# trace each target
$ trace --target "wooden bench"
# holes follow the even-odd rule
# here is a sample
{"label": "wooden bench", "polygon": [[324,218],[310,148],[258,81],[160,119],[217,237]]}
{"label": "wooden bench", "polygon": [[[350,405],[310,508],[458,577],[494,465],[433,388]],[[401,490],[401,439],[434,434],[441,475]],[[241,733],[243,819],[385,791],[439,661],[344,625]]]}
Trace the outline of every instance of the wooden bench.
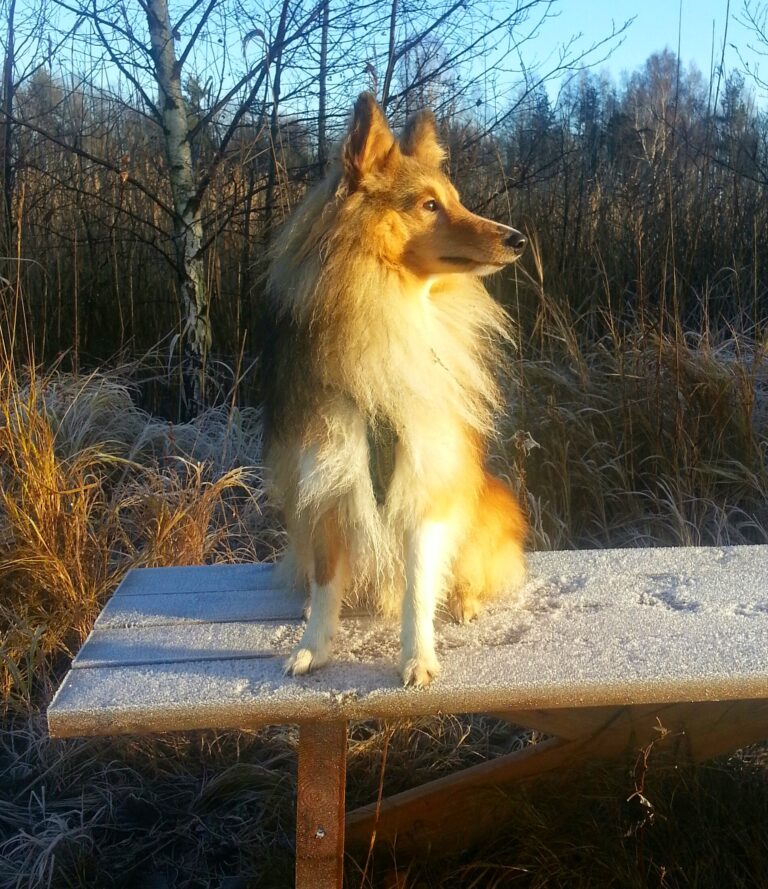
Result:
{"label": "wooden bench", "polygon": [[366,851],[375,829],[376,843],[395,843],[399,856],[424,847],[461,849],[486,832],[494,820],[493,795],[502,784],[595,757],[610,757],[657,740],[662,725],[682,755],[699,761],[768,737],[768,545],[730,548],[648,549],[532,553],[523,604],[497,603],[467,627],[441,621],[436,637],[443,673],[427,690],[403,689],[396,670],[397,628],[361,615],[348,615],[342,621],[336,661],[301,679],[283,677],[281,661],[301,635],[302,602],[275,589],[273,569],[265,564],[133,570],[105,607],[48,710],[49,731],[56,737],[251,727],[267,724],[300,724],[295,884],[302,889],[340,887],[345,839],[345,762],[347,721],[374,718],[403,718],[442,713],[491,713],[554,736],[549,740],[346,814],[346,849]]}

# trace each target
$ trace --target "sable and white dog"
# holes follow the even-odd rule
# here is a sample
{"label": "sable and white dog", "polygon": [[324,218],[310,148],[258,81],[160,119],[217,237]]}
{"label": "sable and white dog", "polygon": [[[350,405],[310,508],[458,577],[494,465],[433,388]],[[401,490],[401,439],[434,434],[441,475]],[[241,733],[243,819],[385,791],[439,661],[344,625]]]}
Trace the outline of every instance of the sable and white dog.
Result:
{"label": "sable and white dog", "polygon": [[364,597],[378,610],[401,613],[401,674],[406,685],[426,686],[440,670],[434,647],[433,621],[437,604],[446,596],[459,620],[475,617],[481,601],[519,586],[524,576],[525,519],[510,489],[485,471],[486,443],[501,396],[494,378],[509,331],[507,316],[486,292],[479,278],[517,260],[526,242],[518,231],[468,212],[441,167],[444,157],[431,113],[412,117],[398,142],[371,94],[360,95],[336,166],[302,203],[277,238],[271,256],[263,374],[266,427],[266,457],[274,491],[284,511],[289,537],[293,581],[309,585],[311,610],[302,640],[287,662],[285,671],[300,675],[328,661],[344,596]]}

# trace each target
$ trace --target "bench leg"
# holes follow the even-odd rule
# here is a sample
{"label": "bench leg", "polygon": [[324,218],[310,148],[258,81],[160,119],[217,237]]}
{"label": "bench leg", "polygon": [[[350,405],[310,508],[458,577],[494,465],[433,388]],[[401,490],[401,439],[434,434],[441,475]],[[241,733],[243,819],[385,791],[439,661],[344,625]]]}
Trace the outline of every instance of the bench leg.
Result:
{"label": "bench leg", "polygon": [[296,889],[341,889],[343,874],[347,723],[342,721],[330,723],[305,723],[300,726],[299,735],[296,846]]}

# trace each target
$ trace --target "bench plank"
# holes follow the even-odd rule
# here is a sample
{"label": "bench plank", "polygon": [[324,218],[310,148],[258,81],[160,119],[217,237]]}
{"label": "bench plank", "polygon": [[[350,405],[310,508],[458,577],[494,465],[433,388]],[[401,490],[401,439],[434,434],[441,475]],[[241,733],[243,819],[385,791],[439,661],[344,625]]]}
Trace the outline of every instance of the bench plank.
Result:
{"label": "bench plank", "polygon": [[[269,567],[213,566],[186,569],[181,581],[187,589],[189,572],[197,572],[195,593],[169,590],[169,569],[143,569],[130,594],[112,598],[48,711],[51,733],[60,736],[244,726],[267,723],[424,715],[439,712],[495,712],[568,707],[768,698],[768,583],[768,547],[736,547],[532,553],[522,601],[495,603],[470,626],[440,623],[436,637],[444,672],[431,688],[420,691],[402,689],[396,670],[398,628],[385,622],[350,616],[342,621],[336,660],[317,673],[300,679],[282,677],[282,659],[300,632],[300,597],[276,594]],[[260,579],[250,591],[236,575]],[[223,578],[230,590],[217,593]]]}
{"label": "bench plank", "polygon": [[129,629],[156,626],[168,626],[209,622],[301,619],[304,604],[302,596],[273,589],[222,591],[211,590],[188,593],[167,593],[149,592],[142,594],[137,593],[126,596],[115,596],[108,602],[96,621],[95,629]]}
{"label": "bench plank", "polygon": [[[607,681],[598,671],[579,664],[572,675],[564,668],[557,681],[549,670],[540,676],[515,672],[523,664],[512,647],[495,653],[508,656],[509,673],[488,675],[485,652],[454,652],[444,659],[440,683],[419,692],[402,689],[392,660],[365,663],[331,663],[312,677],[288,680],[283,676],[281,659],[257,657],[106,668],[83,668],[69,672],[49,713],[50,734],[60,737],[216,728],[241,728],[258,725],[346,719],[399,718],[448,712],[455,713],[515,711],[549,708],[673,702],[678,701],[734,700],[767,696],[764,670],[724,674],[715,668],[707,675],[681,675],[673,680],[637,670],[633,677]],[[562,652],[556,647],[546,650],[550,658],[559,658]]]}
{"label": "bench plank", "polygon": [[303,622],[298,620],[284,621],[279,620],[267,621],[250,620],[209,623],[187,623],[171,626],[158,625],[142,626],[132,629],[95,628],[73,662],[72,668],[111,667],[144,664],[182,663],[192,661],[235,658],[270,657],[282,653],[287,655],[300,638],[303,630]]}
{"label": "bench plank", "polygon": [[[274,566],[270,563],[228,564],[224,563],[207,566],[182,566],[134,569],[127,574],[115,592],[114,596],[145,594],[149,591],[159,594],[190,593],[214,591],[219,592],[268,588],[274,585]],[[211,586],[211,580],[215,576],[215,586]]]}

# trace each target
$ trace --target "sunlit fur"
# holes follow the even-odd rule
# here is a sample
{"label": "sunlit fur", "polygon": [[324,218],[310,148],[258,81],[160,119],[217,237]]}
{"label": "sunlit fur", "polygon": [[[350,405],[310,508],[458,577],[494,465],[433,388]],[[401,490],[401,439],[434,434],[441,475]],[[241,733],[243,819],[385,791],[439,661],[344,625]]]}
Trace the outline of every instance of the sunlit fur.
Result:
{"label": "sunlit fur", "polygon": [[[312,603],[307,632],[286,668],[300,674],[328,659],[341,597],[363,599],[376,610],[403,615],[401,672],[407,684],[426,685],[438,670],[431,635],[434,602],[448,600],[459,619],[473,618],[481,601],[517,587],[524,576],[525,519],[508,487],[485,472],[486,440],[501,401],[495,376],[509,332],[507,316],[488,294],[478,277],[515,260],[522,245],[508,246],[520,233],[468,212],[440,167],[443,157],[432,116],[424,113],[411,120],[398,143],[373,99],[365,93],[359,99],[337,166],[305,199],[275,241],[271,257],[264,370],[267,435],[266,456],[274,491],[284,510],[291,550],[283,565],[311,589]],[[392,429],[397,437],[394,468],[382,505],[377,503],[371,478],[369,442]]]}

